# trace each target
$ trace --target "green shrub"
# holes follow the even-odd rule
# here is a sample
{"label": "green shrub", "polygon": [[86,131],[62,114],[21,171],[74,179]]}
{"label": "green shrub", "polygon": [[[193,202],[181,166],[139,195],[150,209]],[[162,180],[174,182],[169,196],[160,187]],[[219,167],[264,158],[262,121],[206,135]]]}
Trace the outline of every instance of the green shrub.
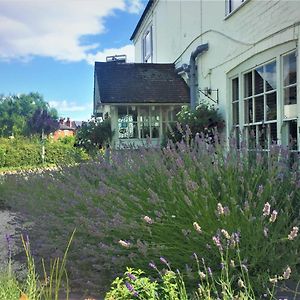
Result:
{"label": "green shrub", "polygon": [[[63,168],[57,172],[52,172],[23,177],[9,177],[3,186],[3,199],[7,200],[14,209],[20,210],[26,218],[34,223],[31,231],[38,254],[43,256],[62,248],[69,232],[74,226],[78,227],[77,238],[74,242],[74,249],[70,253],[71,278],[77,287],[98,291],[103,288],[128,265],[145,270],[150,260],[158,260],[160,256],[167,257],[172,263],[174,269],[187,265],[183,272],[185,276],[191,275],[191,287],[197,266],[191,258],[194,252],[200,254],[215,274],[221,274],[219,249],[215,241],[220,238],[226,245],[227,240],[221,230],[226,230],[230,236],[240,236],[240,253],[241,261],[249,271],[249,277],[258,296],[266,291],[269,278],[282,275],[289,265],[292,271],[291,278],[297,281],[300,266],[299,255],[300,241],[299,237],[289,238],[294,227],[299,227],[299,219],[300,175],[297,163],[291,169],[288,149],[273,145],[268,153],[257,151],[248,152],[246,148],[238,149],[231,145],[230,151],[226,151],[218,144],[213,145],[198,136],[188,144],[182,142],[164,149],[142,149],[135,151],[117,151],[112,153],[110,163],[104,160]],[[237,261],[237,252],[230,248],[228,254],[229,259]],[[267,202],[270,206],[270,212],[264,212]],[[201,234],[197,228],[195,222],[201,227]]]}
{"label": "green shrub", "polygon": [[166,145],[167,141],[171,140],[174,142],[179,142],[184,139],[187,134],[194,138],[197,133],[202,134],[208,139],[212,139],[214,135],[214,131],[221,132],[224,127],[224,121],[219,111],[212,106],[209,106],[205,104],[200,104],[196,109],[192,111],[189,107],[182,107],[181,111],[177,115],[177,119],[178,123],[170,127],[166,134],[165,140],[162,144]]}
{"label": "green shrub", "polygon": [[83,123],[81,127],[78,131],[76,137],[76,144],[86,150],[92,154],[98,154],[98,150],[103,147],[110,143],[113,137],[114,133],[111,128],[111,120],[109,117],[108,119],[102,120],[94,119],[87,122]]}
{"label": "green shrub", "polygon": [[[30,139],[23,137],[17,137],[12,139],[6,138],[0,138],[0,168],[7,168],[31,166],[42,166],[42,142],[36,137]],[[45,163],[50,164],[70,164],[86,160],[89,158],[84,150],[74,147],[74,138],[69,140],[63,139],[56,142],[52,141],[46,141],[45,146]]]}

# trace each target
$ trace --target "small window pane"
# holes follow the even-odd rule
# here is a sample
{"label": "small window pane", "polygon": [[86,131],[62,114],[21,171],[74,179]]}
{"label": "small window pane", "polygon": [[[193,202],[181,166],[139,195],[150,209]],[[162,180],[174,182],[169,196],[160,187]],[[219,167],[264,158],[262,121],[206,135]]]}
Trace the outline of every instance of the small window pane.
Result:
{"label": "small window pane", "polygon": [[259,122],[264,120],[264,97],[262,96],[260,96],[255,98],[255,122]]}
{"label": "small window pane", "polygon": [[269,94],[266,95],[266,108],[267,120],[276,120],[277,118],[277,105],[276,96],[276,92]]}
{"label": "small window pane", "polygon": [[297,102],[297,93],[296,86],[292,86],[294,87],[289,87],[284,89],[284,101],[285,105],[292,104],[296,104]]}
{"label": "small window pane", "polygon": [[141,138],[145,138],[150,137],[150,122],[149,111],[149,107],[143,107],[145,108],[140,108],[140,116],[139,120],[140,124],[140,134]]}
{"label": "small window pane", "polygon": [[244,75],[244,91],[245,97],[253,96],[252,95],[252,72],[250,72]]}
{"label": "small window pane", "polygon": [[239,123],[239,102],[234,102],[232,105],[232,115],[233,125],[238,125]]}
{"label": "small window pane", "polygon": [[245,100],[245,123],[252,123],[253,121],[253,114],[252,99],[247,99],[249,100]]}
{"label": "small window pane", "polygon": [[289,143],[291,147],[291,149],[296,150],[297,150],[297,121],[295,120],[289,122]]}
{"label": "small window pane", "polygon": [[270,136],[271,142],[272,144],[276,144],[277,142],[277,123],[271,123],[270,125],[269,123],[270,129]]}
{"label": "small window pane", "polygon": [[264,79],[266,80],[266,90],[268,91],[276,89],[276,62],[274,62],[267,64],[265,67]]}
{"label": "small window pane", "polygon": [[249,126],[248,129],[248,145],[249,149],[253,149],[256,148],[256,126]]}
{"label": "small window pane", "polygon": [[232,80],[232,101],[237,101],[239,98],[239,85],[238,78],[236,78]]}
{"label": "small window pane", "polygon": [[290,85],[296,83],[297,78],[296,73],[296,52],[294,52],[290,54],[283,57],[283,72],[284,86]]}
{"label": "small window pane", "polygon": [[229,2],[229,12],[231,12],[238,8],[242,3],[244,0],[228,0]]}
{"label": "small window pane", "polygon": [[265,126],[263,125],[259,125],[258,128],[258,137],[259,145],[260,145],[262,149],[267,149],[268,147],[268,143],[266,131],[267,131]]}
{"label": "small window pane", "polygon": [[255,94],[258,94],[263,93],[263,67],[262,67],[255,69],[254,72],[255,88]]}

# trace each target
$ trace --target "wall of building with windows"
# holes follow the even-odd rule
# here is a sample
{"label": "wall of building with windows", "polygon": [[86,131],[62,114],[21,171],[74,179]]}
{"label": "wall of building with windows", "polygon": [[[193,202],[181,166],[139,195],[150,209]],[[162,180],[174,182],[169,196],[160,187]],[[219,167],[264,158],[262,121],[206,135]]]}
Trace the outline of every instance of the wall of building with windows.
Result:
{"label": "wall of building with windows", "polygon": [[[189,63],[191,53],[201,44],[208,43],[209,50],[197,59],[198,102],[207,102],[218,106],[226,122],[226,133],[228,137],[234,128],[242,130],[253,145],[258,143],[266,149],[273,141],[284,144],[288,143],[291,138],[295,144],[299,143],[299,101],[299,69],[300,1],[270,0],[261,1],[257,0],[189,1],[156,0],[135,37],[136,61],[141,61],[142,37],[150,23],[152,27],[153,51],[153,62],[175,62],[177,67]],[[208,90],[212,91],[210,95],[206,96]],[[285,80],[285,74],[290,74]],[[294,68],[296,72],[290,70]]]}

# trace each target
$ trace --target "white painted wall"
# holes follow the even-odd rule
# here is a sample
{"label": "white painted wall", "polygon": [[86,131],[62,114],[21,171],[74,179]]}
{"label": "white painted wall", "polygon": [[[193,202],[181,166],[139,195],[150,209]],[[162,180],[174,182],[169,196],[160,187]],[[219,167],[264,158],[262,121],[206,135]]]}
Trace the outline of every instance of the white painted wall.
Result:
{"label": "white painted wall", "polygon": [[[203,91],[206,87],[219,90],[219,107],[226,121],[228,133],[231,127],[230,118],[229,87],[229,76],[234,75],[235,68],[244,63],[244,67],[253,68],[257,64],[264,63],[263,59],[267,60],[282,54],[280,45],[286,44],[285,49],[293,50],[300,43],[300,0],[248,0],[229,16],[225,16],[225,0],[157,0],[148,14],[134,40],[136,57],[136,62],[141,62],[141,42],[143,34],[150,24],[153,26],[153,44],[154,48],[153,63],[166,63],[175,62],[178,67],[183,63],[189,63],[190,54],[197,46],[203,43],[209,43],[209,51],[197,59],[198,69],[198,85]],[[299,88],[300,64],[298,57],[298,122],[300,122],[300,92]],[[204,95],[198,100],[206,100]],[[245,63],[251,60],[252,65]]]}

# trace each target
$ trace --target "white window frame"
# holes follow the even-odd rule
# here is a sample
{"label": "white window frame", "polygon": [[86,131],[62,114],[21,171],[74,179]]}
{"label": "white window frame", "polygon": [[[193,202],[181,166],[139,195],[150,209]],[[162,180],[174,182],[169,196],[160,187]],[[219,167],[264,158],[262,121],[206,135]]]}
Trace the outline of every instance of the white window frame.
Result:
{"label": "white window frame", "polygon": [[[226,15],[227,16],[231,14],[235,11],[241,7],[241,5],[242,5],[248,0],[225,0],[225,4],[226,8],[225,7]],[[236,7],[233,7],[233,3],[237,3],[236,2],[238,3]]]}
{"label": "white window frame", "polygon": [[[153,61],[153,33],[152,26],[153,25],[149,26],[143,35],[142,42],[142,62],[145,63],[152,63]],[[150,51],[148,51],[147,46],[147,39],[148,35],[150,39]]]}

